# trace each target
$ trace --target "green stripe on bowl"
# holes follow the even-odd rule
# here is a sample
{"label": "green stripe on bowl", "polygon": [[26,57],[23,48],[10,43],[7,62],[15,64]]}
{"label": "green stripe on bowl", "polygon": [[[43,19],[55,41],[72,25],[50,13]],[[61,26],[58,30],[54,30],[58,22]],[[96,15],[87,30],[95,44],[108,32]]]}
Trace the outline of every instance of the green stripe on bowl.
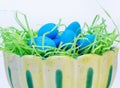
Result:
{"label": "green stripe on bowl", "polygon": [[33,85],[31,72],[28,70],[26,72],[26,76],[28,87],[29,88],[34,88]]}
{"label": "green stripe on bowl", "polygon": [[92,88],[92,84],[93,76],[93,69],[91,68],[89,68],[87,74],[86,87],[87,88]]}
{"label": "green stripe on bowl", "polygon": [[56,73],[56,85],[57,87],[55,88],[62,88],[62,71],[61,70],[57,70]]}
{"label": "green stripe on bowl", "polygon": [[8,69],[8,73],[10,81],[12,88],[14,88],[12,81],[12,79],[11,70],[9,66]]}
{"label": "green stripe on bowl", "polygon": [[113,66],[110,66],[110,68],[108,78],[107,87],[105,88],[109,88],[111,82],[112,76]]}

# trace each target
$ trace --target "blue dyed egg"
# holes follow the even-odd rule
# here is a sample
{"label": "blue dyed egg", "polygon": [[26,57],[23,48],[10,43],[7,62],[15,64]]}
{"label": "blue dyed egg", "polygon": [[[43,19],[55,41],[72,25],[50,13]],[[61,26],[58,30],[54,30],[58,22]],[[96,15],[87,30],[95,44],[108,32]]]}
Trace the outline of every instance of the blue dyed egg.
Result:
{"label": "blue dyed egg", "polygon": [[76,21],[72,22],[66,29],[66,30],[70,30],[74,32],[76,35],[77,37],[81,32],[81,28],[80,24]]}
{"label": "blue dyed egg", "polygon": [[54,39],[53,40],[55,43],[57,47],[58,47],[61,41],[61,38],[58,34],[57,37]]}
{"label": "blue dyed egg", "polygon": [[66,30],[62,33],[61,37],[61,41],[63,44],[68,43],[70,43],[74,41],[74,39],[76,36],[74,32],[70,30]]}
{"label": "blue dyed egg", "polygon": [[91,35],[87,35],[86,34],[85,39],[82,39],[78,40],[77,45],[81,47],[79,48],[83,48],[89,45],[90,44],[92,44],[95,40],[95,35],[93,34],[89,34]]}
{"label": "blue dyed egg", "polygon": [[[42,41],[43,37],[42,36],[38,36],[40,37],[34,38],[35,45],[36,44],[39,48],[41,50],[45,50],[49,48],[46,48],[46,46],[54,47],[56,47],[56,46],[55,42],[51,39],[47,37],[44,38],[44,44],[43,44],[45,47],[43,49],[42,46]],[[29,46],[31,44],[31,40],[29,40],[28,43]]]}
{"label": "blue dyed egg", "polygon": [[52,39],[54,39],[58,34],[58,28],[56,24],[52,23],[49,23],[44,25],[39,29],[38,34],[38,36],[42,36],[46,33],[49,32],[46,36]]}

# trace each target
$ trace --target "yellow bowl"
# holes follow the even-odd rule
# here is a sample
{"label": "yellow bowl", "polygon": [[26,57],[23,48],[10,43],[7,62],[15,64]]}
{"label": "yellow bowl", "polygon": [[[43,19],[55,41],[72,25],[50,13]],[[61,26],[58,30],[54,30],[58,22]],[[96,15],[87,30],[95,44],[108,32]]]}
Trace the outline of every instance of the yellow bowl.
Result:
{"label": "yellow bowl", "polygon": [[41,57],[37,57],[32,55],[28,55],[21,57],[17,56],[17,55],[5,52],[4,53],[5,66],[8,80],[12,88],[108,88],[112,85],[116,72],[117,64],[117,60],[118,50],[116,49],[113,51],[109,51],[103,54],[102,56],[94,54],[88,54],[80,56],[76,59],[71,58],[73,57],[65,56],[53,56],[49,57],[45,60],[41,60]]}

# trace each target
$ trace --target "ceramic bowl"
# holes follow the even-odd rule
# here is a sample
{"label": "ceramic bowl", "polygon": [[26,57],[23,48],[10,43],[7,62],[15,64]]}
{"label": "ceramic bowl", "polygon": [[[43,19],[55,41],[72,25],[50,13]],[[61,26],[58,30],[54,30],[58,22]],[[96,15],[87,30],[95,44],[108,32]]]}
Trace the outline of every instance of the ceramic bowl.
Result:
{"label": "ceramic bowl", "polygon": [[11,87],[12,88],[110,88],[114,80],[116,72],[117,66],[117,60],[118,50],[116,49],[113,51],[109,51],[103,54],[102,56],[94,54],[88,54],[80,56],[77,56],[79,57],[75,59],[71,57],[67,56],[53,56],[49,57],[45,60],[42,60],[41,57],[34,56],[32,55],[28,55],[21,57],[20,57],[17,55],[5,52],[4,53],[5,67],[8,80]]}

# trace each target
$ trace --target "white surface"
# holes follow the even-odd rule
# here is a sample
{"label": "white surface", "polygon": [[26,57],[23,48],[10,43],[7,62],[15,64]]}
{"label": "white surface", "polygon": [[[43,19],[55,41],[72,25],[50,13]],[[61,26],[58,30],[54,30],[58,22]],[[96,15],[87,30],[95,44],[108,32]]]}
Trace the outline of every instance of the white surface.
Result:
{"label": "white surface", "polygon": [[[38,26],[47,22],[58,22],[58,19],[62,17],[63,23],[67,24],[74,20],[75,20],[79,21],[83,26],[83,22],[87,21],[89,24],[93,18],[96,14],[99,14],[107,19],[108,27],[109,31],[113,29],[113,26],[110,21],[106,16],[105,13],[104,13],[96,2],[96,0],[0,0],[0,26],[5,26],[12,25],[17,26],[14,20],[13,12],[9,12],[17,10],[20,11],[24,13],[28,16],[30,24],[32,28],[36,28],[40,27]],[[100,4],[110,13],[112,17],[115,21],[117,25],[120,25],[120,14],[119,9],[120,11],[120,4],[119,6],[120,0],[99,0]],[[4,67],[4,63],[3,58],[1,52],[0,55],[0,88],[9,88],[8,81],[7,83]],[[120,61],[118,58],[118,68],[115,80],[112,88],[120,88]],[[118,26],[119,28],[120,30],[120,26]],[[120,58],[120,53],[119,56]]]}

